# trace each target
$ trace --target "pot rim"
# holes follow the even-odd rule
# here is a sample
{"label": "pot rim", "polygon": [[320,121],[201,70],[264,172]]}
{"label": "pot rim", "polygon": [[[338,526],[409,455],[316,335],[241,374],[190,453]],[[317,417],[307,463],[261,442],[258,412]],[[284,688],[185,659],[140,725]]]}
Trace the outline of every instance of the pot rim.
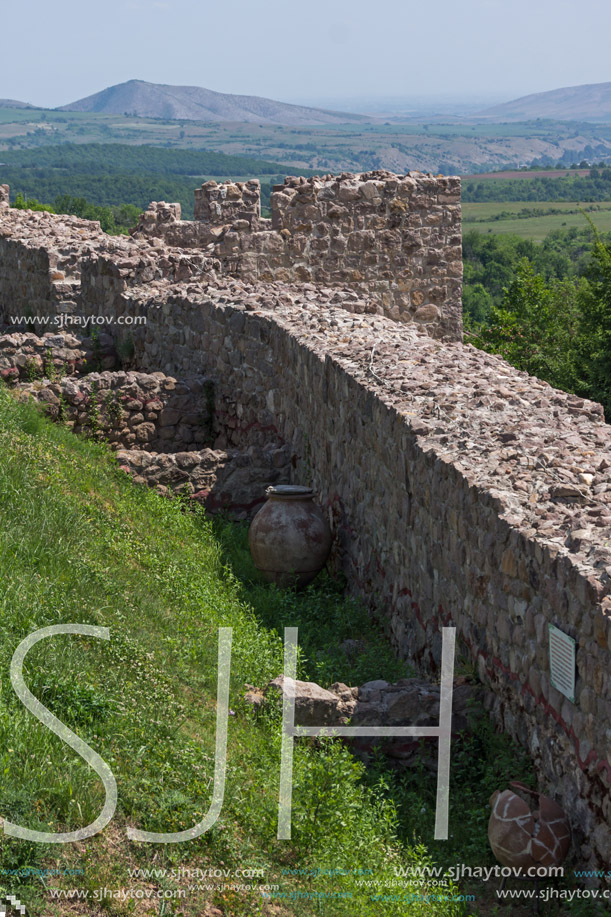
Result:
{"label": "pot rim", "polygon": [[289,499],[308,499],[313,498],[314,492],[312,488],[300,485],[272,485],[266,488],[266,494],[269,499],[274,497]]}

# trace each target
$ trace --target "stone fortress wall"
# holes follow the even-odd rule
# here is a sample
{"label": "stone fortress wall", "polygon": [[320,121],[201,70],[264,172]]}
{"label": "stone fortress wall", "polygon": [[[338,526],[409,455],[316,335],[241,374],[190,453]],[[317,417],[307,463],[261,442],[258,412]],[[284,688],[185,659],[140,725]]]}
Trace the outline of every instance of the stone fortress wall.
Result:
{"label": "stone fortress wall", "polygon": [[[204,250],[168,248],[160,228],[112,243],[100,239],[92,225],[54,216],[38,220],[0,205],[0,305],[5,313],[25,310],[45,242],[52,256],[60,234],[63,248],[78,251],[89,226],[89,245],[81,255],[79,311],[85,316],[108,317],[107,333],[131,337],[133,367],[142,372],[205,377],[215,381],[214,448],[271,448],[286,455],[290,479],[315,486],[336,535],[335,562],[346,571],[351,590],[365,599],[385,621],[396,650],[429,674],[438,671],[442,625],[455,625],[461,652],[473,663],[487,689],[489,707],[497,723],[529,749],[537,765],[542,787],[562,804],[571,818],[579,862],[599,867],[611,861],[611,435],[599,405],[556,390],[494,357],[454,340],[440,340],[438,328],[415,322],[397,322],[371,308],[371,296],[355,286],[297,284],[293,277],[255,283],[228,274],[222,255],[226,230]],[[547,629],[551,623],[576,640],[577,674],[574,704],[551,685]],[[28,289],[6,278],[6,266],[33,276]],[[167,225],[179,226],[175,210]],[[172,211],[167,204],[148,213]]]}
{"label": "stone fortress wall", "polygon": [[224,271],[250,282],[281,280],[290,283],[310,283],[352,288],[348,297],[337,292],[337,301],[349,308],[352,301],[368,300],[366,309],[402,322],[419,324],[433,337],[459,341],[462,331],[461,292],[462,269],[459,179],[411,173],[401,177],[381,170],[368,173],[312,178],[287,178],[283,185],[275,185],[271,197],[271,221],[260,217],[260,188],[258,180],[242,183],[207,182],[195,194],[195,221],[182,221],[176,205],[153,204],[142,220],[135,236],[157,235],[172,245],[200,247],[209,243],[210,253],[221,261]]}

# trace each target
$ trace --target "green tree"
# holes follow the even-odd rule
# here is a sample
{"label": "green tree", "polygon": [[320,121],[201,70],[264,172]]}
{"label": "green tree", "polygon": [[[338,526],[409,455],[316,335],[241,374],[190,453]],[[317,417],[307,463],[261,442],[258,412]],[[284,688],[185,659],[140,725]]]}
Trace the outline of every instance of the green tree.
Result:
{"label": "green tree", "polygon": [[465,327],[471,327],[475,324],[478,325],[488,320],[493,304],[492,297],[486,289],[481,283],[473,283],[464,285],[463,294],[463,316]]}
{"label": "green tree", "polygon": [[25,210],[54,212],[54,208],[49,205],[44,205],[34,198],[27,198],[20,192],[16,194],[12,207],[16,209]]}
{"label": "green tree", "polygon": [[611,247],[603,242],[598,234],[595,238],[591,262],[586,272],[586,280],[579,292],[579,304],[582,318],[581,357],[584,378],[581,388],[581,393],[603,404],[607,418],[611,417]]}
{"label": "green tree", "polygon": [[[579,285],[569,280],[546,281],[525,258],[518,266],[514,277],[504,292],[502,306],[492,306],[488,326],[480,328],[471,338],[472,343],[486,351],[499,354],[516,367],[542,379],[561,389],[574,391],[583,383],[580,378],[581,328],[578,300]],[[611,332],[611,301],[610,297],[610,328]]]}

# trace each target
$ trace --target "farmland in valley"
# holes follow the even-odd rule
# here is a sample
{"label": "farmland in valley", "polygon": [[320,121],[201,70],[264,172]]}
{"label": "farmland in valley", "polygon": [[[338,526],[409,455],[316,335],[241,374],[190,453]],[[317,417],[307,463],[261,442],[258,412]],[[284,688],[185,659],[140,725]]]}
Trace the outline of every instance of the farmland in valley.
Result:
{"label": "farmland in valley", "polygon": [[601,232],[611,232],[611,201],[598,203],[584,202],[538,202],[521,201],[517,202],[463,203],[463,231],[476,230],[483,233],[504,234],[513,234],[535,241],[541,241],[552,231],[572,228],[583,229],[588,225],[587,216]]}

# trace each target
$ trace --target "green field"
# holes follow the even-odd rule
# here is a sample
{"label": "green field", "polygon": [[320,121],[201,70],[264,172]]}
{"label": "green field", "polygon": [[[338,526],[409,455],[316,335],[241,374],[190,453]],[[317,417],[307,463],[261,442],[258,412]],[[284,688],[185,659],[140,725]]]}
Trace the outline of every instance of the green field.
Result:
{"label": "green field", "polygon": [[524,201],[520,202],[503,202],[463,203],[463,231],[476,230],[483,233],[498,234],[513,234],[535,241],[541,241],[553,230],[565,230],[575,227],[582,230],[588,226],[584,212],[601,232],[611,232],[611,201],[594,204],[585,202],[547,202],[537,203]]}

